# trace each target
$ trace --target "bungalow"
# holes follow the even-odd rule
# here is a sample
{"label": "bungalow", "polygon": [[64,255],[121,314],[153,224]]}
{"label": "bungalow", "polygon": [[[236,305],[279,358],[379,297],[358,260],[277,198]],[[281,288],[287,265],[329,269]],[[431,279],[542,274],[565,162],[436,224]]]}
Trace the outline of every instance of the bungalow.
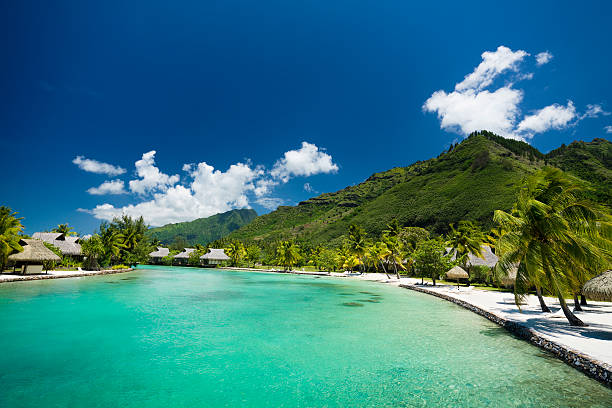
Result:
{"label": "bungalow", "polygon": [[187,264],[189,257],[190,254],[196,250],[192,248],[185,248],[182,252],[174,256],[175,263],[179,265],[183,265]]}
{"label": "bungalow", "polygon": [[[491,248],[487,245],[482,245],[481,250],[482,258],[472,254],[469,254],[467,258],[466,266],[487,266],[492,268],[496,265],[498,261],[498,257],[492,252]],[[453,254],[451,259],[454,260],[456,259],[456,254]],[[448,253],[453,249],[447,248]]]}
{"label": "bungalow", "polygon": [[204,264],[205,265],[218,265],[226,261],[230,260],[229,256],[225,254],[224,249],[218,249],[210,248],[208,252],[200,257]]}
{"label": "bungalow", "polygon": [[162,262],[162,258],[169,255],[169,248],[161,247],[157,247],[157,250],[149,254],[150,262],[154,264],[161,264]]}
{"label": "bungalow", "polygon": [[9,256],[7,260],[14,262],[14,271],[16,267],[20,267],[21,274],[35,274],[42,273],[43,267],[43,263],[51,261],[60,262],[62,259],[46,247],[42,241],[34,239],[21,239],[19,243],[23,248],[23,251]]}
{"label": "bungalow", "polygon": [[62,233],[57,233],[37,232],[32,235],[33,239],[37,239],[50,244],[59,249],[64,256],[69,256],[73,258],[79,259],[83,257],[79,237],[75,236],[68,236]]}

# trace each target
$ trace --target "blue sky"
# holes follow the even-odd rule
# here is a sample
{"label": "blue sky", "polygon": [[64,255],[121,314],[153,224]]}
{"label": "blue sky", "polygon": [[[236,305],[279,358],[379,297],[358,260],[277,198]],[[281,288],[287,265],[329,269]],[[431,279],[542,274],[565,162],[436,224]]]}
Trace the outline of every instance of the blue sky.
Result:
{"label": "blue sky", "polygon": [[334,191],[362,181],[375,172],[433,157],[474,129],[487,128],[509,137],[522,138],[544,152],[567,142],[610,136],[612,103],[611,2],[473,2],[309,1],[136,2],[24,1],[6,3],[0,21],[3,62],[0,66],[2,159],[1,202],[19,212],[29,234],[67,221],[81,233],[91,233],[103,219],[119,213],[142,214],[152,224],[190,219],[237,207],[250,206],[262,214],[279,204],[294,204],[322,192]]}

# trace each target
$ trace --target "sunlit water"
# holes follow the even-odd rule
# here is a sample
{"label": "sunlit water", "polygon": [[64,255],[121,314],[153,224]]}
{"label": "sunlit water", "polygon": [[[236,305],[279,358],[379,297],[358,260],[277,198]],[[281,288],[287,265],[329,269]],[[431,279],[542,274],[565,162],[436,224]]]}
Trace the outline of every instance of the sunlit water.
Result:
{"label": "sunlit water", "polygon": [[384,406],[597,406],[612,407],[612,391],[475,314],[436,298],[390,286],[350,280],[215,270],[162,267],[118,275],[0,284],[0,407],[110,407],[327,406],[331,407]]}

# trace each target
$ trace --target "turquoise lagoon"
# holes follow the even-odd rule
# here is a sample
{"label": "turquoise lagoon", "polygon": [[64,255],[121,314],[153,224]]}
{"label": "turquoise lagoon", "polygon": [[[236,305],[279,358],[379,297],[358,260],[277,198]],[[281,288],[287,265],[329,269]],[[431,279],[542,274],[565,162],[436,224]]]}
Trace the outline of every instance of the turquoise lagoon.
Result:
{"label": "turquoise lagoon", "polygon": [[271,407],[448,406],[582,406],[612,407],[612,391],[477,315],[433,297],[385,285],[340,279],[188,268],[146,267],[131,273],[93,277],[1,284],[0,289],[0,407]]}

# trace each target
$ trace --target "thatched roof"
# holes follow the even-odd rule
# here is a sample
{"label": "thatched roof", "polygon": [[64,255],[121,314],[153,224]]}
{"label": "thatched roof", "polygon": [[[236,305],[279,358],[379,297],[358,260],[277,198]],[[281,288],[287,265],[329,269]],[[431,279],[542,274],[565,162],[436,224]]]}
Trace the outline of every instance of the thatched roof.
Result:
{"label": "thatched roof", "polygon": [[508,275],[501,278],[501,283],[505,286],[513,286],[516,280],[518,270],[518,266],[516,265],[515,265],[508,271]]}
{"label": "thatched roof", "polygon": [[20,239],[20,244],[23,248],[22,252],[10,255],[8,259],[13,261],[28,262],[58,261],[62,259],[45,246],[43,241],[34,239]]}
{"label": "thatched roof", "polygon": [[609,270],[593,278],[585,283],[582,289],[582,294],[586,296],[587,298],[599,301],[612,301],[612,270]]}
{"label": "thatched roof", "polygon": [[175,260],[176,258],[183,259],[188,259],[190,254],[196,250],[192,248],[185,248],[184,251],[174,256]]}
{"label": "thatched roof", "polygon": [[455,266],[452,268],[445,274],[446,278],[453,279],[460,279],[469,278],[468,274],[464,269],[459,266]]}
{"label": "thatched roof", "polygon": [[73,236],[66,236],[61,233],[55,233],[37,232],[33,234],[33,238],[46,242],[53,245],[61,251],[63,255],[68,255],[75,256],[82,255],[81,245],[79,243],[79,237]]}
{"label": "thatched roof", "polygon": [[207,253],[200,257],[200,259],[212,260],[216,260],[221,261],[229,260],[230,258],[229,256],[225,254],[224,249],[216,249],[210,248],[208,253]]}
{"label": "thatched roof", "polygon": [[149,257],[157,258],[161,258],[166,256],[169,255],[169,248],[161,247],[157,247],[157,250],[149,254]]}
{"label": "thatched roof", "polygon": [[[475,255],[469,254],[466,265],[469,266],[483,266],[494,267],[497,263],[499,258],[492,252],[491,248],[487,245],[483,245],[481,248],[481,251],[483,258],[481,258]],[[451,258],[453,260],[457,259],[456,258],[456,253],[455,252]],[[446,249],[448,252],[452,251],[451,247]]]}

